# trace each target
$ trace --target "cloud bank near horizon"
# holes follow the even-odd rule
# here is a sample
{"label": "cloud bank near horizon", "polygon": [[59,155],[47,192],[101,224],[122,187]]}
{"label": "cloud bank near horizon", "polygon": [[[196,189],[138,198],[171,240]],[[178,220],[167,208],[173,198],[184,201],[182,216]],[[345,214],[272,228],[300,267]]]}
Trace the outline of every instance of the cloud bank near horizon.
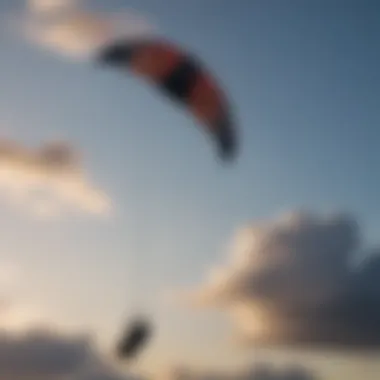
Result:
{"label": "cloud bank near horizon", "polygon": [[[0,330],[0,380],[23,380],[27,379],[52,380],[72,379],[77,380],[144,380],[143,376],[129,374],[119,368],[116,362],[112,361],[106,354],[98,349],[89,335],[83,334],[69,334],[46,328],[35,328],[16,333]],[[205,380],[209,379],[222,380],[318,380],[313,373],[300,366],[295,366],[287,368],[278,368],[265,364],[249,366],[240,370],[227,372],[197,371],[188,368],[182,369],[174,369],[164,376],[164,380]]]}

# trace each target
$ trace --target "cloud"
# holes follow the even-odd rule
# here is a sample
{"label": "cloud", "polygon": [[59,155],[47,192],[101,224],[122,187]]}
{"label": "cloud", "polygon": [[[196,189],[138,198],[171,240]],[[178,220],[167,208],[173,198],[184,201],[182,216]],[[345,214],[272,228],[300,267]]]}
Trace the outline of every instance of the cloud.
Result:
{"label": "cloud", "polygon": [[58,215],[62,211],[72,209],[92,214],[103,215],[108,213],[110,209],[110,199],[92,184],[85,173],[76,151],[69,145],[63,142],[50,142],[45,144],[39,149],[33,150],[9,140],[0,140],[0,196],[15,206],[23,207],[40,217],[49,217]]}
{"label": "cloud", "polygon": [[317,380],[317,377],[310,371],[301,366],[297,366],[282,368],[277,368],[268,364],[260,364],[237,371],[235,370],[229,372],[225,371],[221,372],[200,372],[194,371],[184,368],[178,368],[171,371],[166,378],[166,380]]}
{"label": "cloud", "polygon": [[206,283],[185,294],[195,307],[215,307],[228,312],[238,328],[238,334],[245,343],[276,346],[287,345],[304,345],[333,348],[380,349],[380,249],[376,250],[358,265],[360,259],[365,257],[358,224],[354,219],[344,215],[325,217],[302,212],[289,214],[272,222],[258,223],[239,230],[234,239],[228,262],[212,271]]}
{"label": "cloud", "polygon": [[[103,352],[98,349],[94,341],[89,335],[76,333],[68,334],[46,327],[25,330],[21,332],[8,332],[4,330],[0,331],[0,380],[23,380],[27,379],[36,380],[60,380],[64,379],[81,380],[142,380],[141,376],[123,373],[112,360]],[[265,364],[252,366],[238,371],[205,372],[195,371],[188,369],[174,369],[164,376],[165,380],[297,380],[317,380],[314,374],[302,367],[297,366],[285,368],[278,368]]]}
{"label": "cloud", "polygon": [[129,11],[106,12],[100,11],[91,11],[82,7],[78,1],[58,0],[34,0],[28,2],[27,11],[22,22],[25,36],[32,42],[68,57],[79,59],[88,58],[105,44],[118,37],[133,38],[152,34],[156,29],[150,21],[135,12]]}
{"label": "cloud", "polygon": [[75,6],[78,1],[72,0],[28,0],[27,5],[28,11],[36,15],[40,15],[51,14],[57,12],[61,12],[70,9]]}
{"label": "cloud", "polygon": [[47,328],[43,329],[32,329],[17,333],[12,333],[4,331],[0,332],[0,380],[23,380],[27,379],[50,380],[70,379],[77,380],[130,380],[131,378],[123,374],[95,347],[94,343],[88,336],[76,334],[63,334]]}

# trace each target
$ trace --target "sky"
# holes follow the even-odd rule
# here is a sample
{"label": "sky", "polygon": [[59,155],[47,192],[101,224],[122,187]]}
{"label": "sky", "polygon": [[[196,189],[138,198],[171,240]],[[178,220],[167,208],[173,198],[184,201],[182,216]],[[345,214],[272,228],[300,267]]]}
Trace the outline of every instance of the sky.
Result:
{"label": "sky", "polygon": [[[62,53],[63,47],[53,48],[25,27],[29,14],[24,0],[0,0],[1,32],[0,81],[2,85],[0,112],[1,214],[0,267],[7,268],[1,276],[3,298],[10,304],[1,320],[8,330],[43,320],[66,329],[93,331],[103,346],[108,347],[126,315],[141,307],[152,313],[158,327],[158,334],[139,364],[139,370],[155,372],[180,364],[194,368],[232,368],[263,359],[278,362],[297,360],[316,368],[325,379],[355,379],[359,374],[371,380],[379,369],[376,358],[363,355],[277,349],[253,347],[242,349],[233,343],[234,325],[245,318],[230,318],[230,308],[197,310],[174,302],[171,295],[184,289],[203,287],[212,270],[224,261],[236,232],[252,223],[258,236],[267,236],[271,242],[276,233],[261,226],[262,221],[274,226],[292,238],[290,248],[303,229],[328,234],[325,246],[317,238],[301,250],[314,258],[316,245],[325,253],[343,252],[337,268],[346,267],[348,252],[359,251],[359,260],[379,242],[380,217],[377,208],[380,181],[375,170],[380,158],[378,147],[379,133],[380,80],[379,67],[380,6],[376,0],[287,0],[190,1],[166,0],[89,0],[80,5],[93,12],[118,14],[136,12],[144,19],[144,28],[173,40],[200,56],[224,86],[237,117],[242,149],[235,164],[223,168],[215,159],[214,149],[187,114],[170,103],[143,81],[97,66],[93,61]],[[344,217],[328,221],[319,215],[337,212],[352,214],[362,239],[358,245],[337,248],[329,239],[347,242],[358,232]],[[337,287],[336,272],[328,276],[324,267],[307,289],[314,289],[326,281],[326,290],[319,293],[323,304]],[[60,141],[58,147],[64,147],[63,162],[53,165],[39,159],[50,141]],[[308,274],[316,266],[311,263],[296,268]],[[331,225],[343,226],[336,236],[328,231]],[[302,311],[309,292],[298,296]],[[299,210],[312,214],[297,220]],[[271,267],[262,257],[262,269]],[[271,260],[279,260],[275,247]],[[258,296],[248,291],[250,302]],[[295,287],[289,286],[292,301]]]}

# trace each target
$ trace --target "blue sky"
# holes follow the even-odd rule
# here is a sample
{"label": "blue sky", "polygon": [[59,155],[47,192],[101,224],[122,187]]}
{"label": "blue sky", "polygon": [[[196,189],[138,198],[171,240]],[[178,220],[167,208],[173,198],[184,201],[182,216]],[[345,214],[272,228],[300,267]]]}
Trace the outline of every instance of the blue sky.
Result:
{"label": "blue sky", "polygon": [[[114,205],[114,212],[110,219],[100,220],[83,216],[46,223],[36,223],[3,204],[0,221],[4,234],[0,243],[1,256],[18,263],[25,271],[22,295],[29,302],[45,306],[53,316],[73,324],[94,325],[106,334],[120,321],[122,312],[138,298],[142,304],[153,304],[161,290],[198,282],[221,254],[235,229],[250,220],[273,216],[287,209],[346,210],[359,217],[370,242],[375,242],[380,223],[377,205],[380,183],[376,168],[379,162],[380,84],[379,64],[380,8],[378,1],[328,0],[313,1],[291,0],[188,1],[168,0],[108,1],[93,0],[92,6],[112,10],[131,7],[153,19],[162,34],[197,52],[221,80],[234,104],[241,132],[242,148],[237,164],[228,168],[221,168],[214,159],[212,148],[186,115],[138,80],[85,63],[74,63],[36,47],[8,31],[0,33],[0,81],[2,88],[0,107],[0,131],[7,137],[34,145],[50,138],[63,137],[73,142],[83,153],[87,169],[96,183],[108,193]],[[194,331],[208,331],[204,342],[218,342],[227,338],[224,322],[210,315],[201,316],[158,305],[155,311],[163,329],[148,359],[157,364],[192,356],[191,361],[201,361],[204,351],[198,352]],[[4,16],[24,5],[20,0],[1,0],[0,9]],[[174,344],[178,352],[170,353]]]}

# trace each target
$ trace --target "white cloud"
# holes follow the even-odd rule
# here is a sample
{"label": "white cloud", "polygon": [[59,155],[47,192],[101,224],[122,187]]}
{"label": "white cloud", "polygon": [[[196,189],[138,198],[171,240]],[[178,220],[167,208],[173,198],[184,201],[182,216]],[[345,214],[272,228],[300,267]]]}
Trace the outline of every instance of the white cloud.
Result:
{"label": "white cloud", "polygon": [[295,344],[324,345],[337,348],[380,348],[380,305],[378,301],[380,294],[380,255],[376,255],[374,250],[373,255],[359,267],[352,266],[363,250],[360,239],[358,225],[353,219],[343,215],[325,218],[305,213],[294,213],[271,222],[260,223],[244,228],[237,233],[228,262],[223,266],[214,269],[205,284],[187,294],[194,305],[201,307],[216,307],[227,311],[232,317],[243,340],[253,343],[268,345],[291,345]]}
{"label": "white cloud", "polygon": [[0,140],[0,196],[14,206],[26,208],[37,216],[44,218],[54,216],[65,210],[79,210],[87,213],[101,215],[107,214],[110,209],[110,200],[105,193],[94,186],[86,175],[76,152],[68,144],[60,142],[48,143],[36,150],[32,150],[24,146],[8,140]]}
{"label": "white cloud", "polygon": [[155,30],[153,24],[143,17],[135,12],[129,11],[106,12],[98,11],[92,11],[84,8],[79,2],[59,0],[35,0],[29,2],[28,11],[23,21],[26,37],[41,46],[68,57],[81,59],[89,57],[105,44],[110,42],[114,39],[119,37],[128,38],[133,38],[137,36],[143,36],[152,34]]}

